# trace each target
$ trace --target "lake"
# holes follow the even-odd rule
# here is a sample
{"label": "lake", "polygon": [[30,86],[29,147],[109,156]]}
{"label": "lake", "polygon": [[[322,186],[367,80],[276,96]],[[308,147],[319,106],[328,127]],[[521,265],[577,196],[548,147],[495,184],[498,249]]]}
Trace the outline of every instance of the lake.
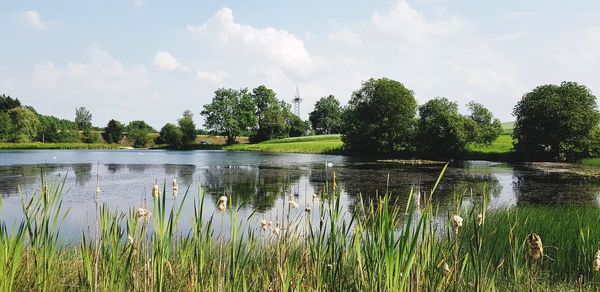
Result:
{"label": "lake", "polygon": [[[168,198],[171,203],[182,199],[186,189],[190,187],[188,198],[184,203],[181,225],[190,225],[193,200],[197,197],[199,185],[206,190],[205,212],[202,217],[208,220],[214,214],[216,230],[229,227],[229,218],[216,212],[216,202],[221,195],[227,195],[235,205],[242,205],[239,216],[243,219],[254,213],[250,225],[262,218],[275,221],[280,220],[286,195],[291,193],[301,206],[293,211],[301,215],[306,206],[311,207],[314,220],[319,219],[313,194],[319,194],[330,185],[334,172],[343,209],[350,210],[360,202],[361,194],[365,201],[389,191],[399,204],[405,204],[411,190],[430,191],[443,167],[438,165],[404,165],[333,155],[295,154],[279,154],[227,151],[107,150],[25,150],[0,152],[0,190],[3,200],[3,207],[0,211],[0,219],[10,225],[22,218],[21,196],[30,196],[41,190],[41,173],[45,174],[49,181],[65,183],[64,206],[71,209],[62,226],[61,233],[77,239],[81,230],[93,229],[95,209],[94,198],[98,176],[101,191],[100,202],[122,211],[147,205],[152,206],[151,188],[155,181],[162,187],[165,183],[169,195],[172,178],[177,178],[180,189],[178,199]],[[491,209],[524,204],[599,204],[600,179],[571,172],[560,167],[540,167],[536,165],[513,165],[502,163],[479,161],[465,161],[451,164],[433,198],[433,203],[445,208],[453,206],[453,198],[458,194],[465,194],[465,205],[480,200],[484,189],[488,189]],[[326,167],[326,162],[332,163],[334,167]]]}

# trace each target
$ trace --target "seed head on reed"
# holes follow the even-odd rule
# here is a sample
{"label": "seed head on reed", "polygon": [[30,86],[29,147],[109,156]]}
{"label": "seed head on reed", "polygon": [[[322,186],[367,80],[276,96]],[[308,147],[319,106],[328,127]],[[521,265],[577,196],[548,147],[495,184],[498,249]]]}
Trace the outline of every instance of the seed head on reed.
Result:
{"label": "seed head on reed", "polygon": [[275,228],[274,226],[272,230],[273,234],[275,234],[277,236],[279,236],[281,231],[281,230],[278,223],[276,223]]}
{"label": "seed head on reed", "polygon": [[318,198],[318,195],[315,193],[314,192],[312,196],[314,200],[315,199]]}
{"label": "seed head on reed", "polygon": [[268,221],[264,219],[261,219],[261,226],[263,230],[266,230],[270,228],[272,223],[271,221]]}
{"label": "seed head on reed", "polygon": [[294,208],[293,209],[298,207],[299,205],[295,200],[294,201],[292,197],[289,202],[289,204],[290,208]]}
{"label": "seed head on reed", "polygon": [[477,215],[476,222],[478,226],[481,226],[483,223],[483,215],[484,214],[480,213]]}
{"label": "seed head on reed", "polygon": [[218,204],[227,204],[228,199],[227,196],[223,195],[224,196],[219,197]]}
{"label": "seed head on reed", "polygon": [[221,212],[225,212],[226,210],[226,205],[227,207],[226,203],[219,203],[218,206],[218,210]]}
{"label": "seed head on reed", "polygon": [[462,217],[458,215],[454,215],[451,220],[454,227],[454,233],[458,235],[463,225],[463,219]]}
{"label": "seed head on reed", "polygon": [[135,244],[134,243],[134,241],[131,235],[128,234],[127,241],[128,239],[128,244],[131,245]]}
{"label": "seed head on reed", "polygon": [[441,269],[445,276],[447,276],[451,274],[451,270],[448,264],[445,260],[446,259],[442,259],[440,263],[437,266],[437,268],[441,268]]}
{"label": "seed head on reed", "polygon": [[529,247],[528,252],[530,258],[534,260],[536,260],[542,257],[543,255],[543,246],[542,241],[540,236],[534,233],[530,233],[527,238],[527,242]]}
{"label": "seed head on reed", "polygon": [[593,263],[593,270],[596,271],[600,271],[600,250],[598,250],[595,255]]}
{"label": "seed head on reed", "polygon": [[176,177],[175,179],[174,177],[172,183],[173,197],[177,197],[179,188],[178,185]]}
{"label": "seed head on reed", "polygon": [[311,209],[312,208],[308,205],[306,205],[305,210],[305,212],[310,213]]}
{"label": "seed head on reed", "polygon": [[138,208],[137,211],[137,217],[146,220],[144,221],[148,221],[152,214],[149,210],[142,208]]}
{"label": "seed head on reed", "polygon": [[153,198],[157,199],[159,196],[159,188],[158,184],[154,183],[152,189],[152,194]]}

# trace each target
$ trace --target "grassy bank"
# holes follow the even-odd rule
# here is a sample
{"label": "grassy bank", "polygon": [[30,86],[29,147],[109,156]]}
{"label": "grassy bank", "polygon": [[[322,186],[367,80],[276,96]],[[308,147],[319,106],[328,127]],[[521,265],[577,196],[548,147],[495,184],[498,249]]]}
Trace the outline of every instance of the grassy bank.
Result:
{"label": "grassy bank", "polygon": [[17,143],[8,143],[0,142],[0,150],[16,150],[25,149],[29,150],[40,149],[117,149],[125,146],[117,144],[97,143],[88,144],[86,143],[43,143],[39,142]]}
{"label": "grassy bank", "polygon": [[262,142],[255,144],[238,144],[227,146],[223,149],[231,150],[246,151],[274,152],[287,153],[340,153],[343,145],[339,135],[320,135],[318,136],[311,136],[277,139]]}
{"label": "grassy bank", "polygon": [[[594,227],[600,216],[599,208],[588,207],[527,207],[488,211],[486,193],[475,189],[474,205],[468,208],[461,207],[460,193],[456,195],[456,209],[442,213],[429,203],[436,190],[424,195],[409,194],[407,208],[394,203],[396,197],[390,194],[359,204],[351,211],[342,210],[333,179],[330,190],[320,194],[309,204],[311,211],[293,213],[291,209],[307,207],[286,196],[278,222],[253,222],[239,219],[237,209],[241,202],[224,201],[218,205],[222,212],[213,214],[208,221],[203,220],[204,193],[200,187],[195,195],[183,189],[171,208],[167,198],[173,192],[165,187],[159,194],[152,191],[154,198],[147,210],[142,208],[120,213],[101,206],[101,191],[97,193],[97,223],[83,233],[79,244],[66,246],[59,237],[61,217],[69,215],[61,205],[63,184],[43,184],[39,195],[24,201],[25,220],[15,225],[9,222],[0,222],[0,290],[27,291],[85,290],[118,291],[124,290],[189,291],[487,291],[496,290],[535,291],[600,290],[600,275],[594,269],[594,258],[600,242],[600,229]],[[176,230],[179,212],[184,204],[195,204],[191,230]],[[229,230],[215,230],[214,224],[224,216],[228,216],[232,223]],[[322,220],[312,223],[308,212],[318,212]],[[220,232],[228,233],[227,238],[221,237]]]}

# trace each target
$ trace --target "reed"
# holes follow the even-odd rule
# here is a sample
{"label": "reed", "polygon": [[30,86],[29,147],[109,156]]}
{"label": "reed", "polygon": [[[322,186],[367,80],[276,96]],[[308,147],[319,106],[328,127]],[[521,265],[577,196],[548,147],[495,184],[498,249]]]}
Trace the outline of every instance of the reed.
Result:
{"label": "reed", "polygon": [[[78,246],[66,245],[60,238],[60,222],[69,213],[61,208],[64,181],[47,185],[43,177],[41,192],[22,200],[24,220],[9,226],[4,221],[0,222],[0,285],[2,291],[29,290],[52,291],[56,290],[121,291],[129,290],[185,291],[397,291],[466,290],[473,291],[508,290],[600,290],[598,279],[600,232],[595,226],[600,218],[600,210],[595,207],[522,206],[489,211],[487,190],[466,190],[455,195],[453,208],[443,210],[431,203],[437,186],[444,172],[429,192],[412,191],[404,198],[387,192],[370,199],[361,198],[353,210],[342,209],[341,196],[332,180],[330,190],[313,196],[310,202],[297,202],[290,189],[284,191],[281,212],[274,223],[265,219],[256,225],[259,213],[252,213],[248,219],[241,220],[239,214],[245,203],[232,201],[226,194],[218,203],[220,210],[203,220],[206,210],[205,190],[199,184],[196,196],[189,196],[190,187],[180,196],[173,196],[164,181],[162,190],[153,187],[148,196],[152,201],[149,211],[145,205],[122,212],[109,209],[99,198],[97,236],[83,230]],[[191,230],[178,230],[182,207],[193,203]],[[214,225],[226,216],[231,223],[228,231]],[[311,212],[317,212],[319,221],[312,220]],[[398,204],[396,200],[408,200],[408,204]],[[469,196],[469,204],[462,202]]]}

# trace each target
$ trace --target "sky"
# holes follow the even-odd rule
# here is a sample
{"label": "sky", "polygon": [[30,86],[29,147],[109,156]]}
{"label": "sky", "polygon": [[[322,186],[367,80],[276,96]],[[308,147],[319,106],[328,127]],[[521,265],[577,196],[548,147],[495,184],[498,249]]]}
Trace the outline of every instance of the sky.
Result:
{"label": "sky", "polygon": [[419,105],[434,97],[445,97],[459,103],[462,110],[469,101],[481,102],[503,121],[513,121],[512,110],[523,94],[540,85],[574,81],[584,84],[595,94],[600,94],[600,1],[516,0],[495,1],[455,0],[329,1],[293,0],[184,1],[123,0],[119,1],[12,1],[0,0],[0,91],[36,108],[41,113],[73,120],[76,107],[84,106],[92,112],[94,126],[104,126],[111,118],[126,122],[142,119],[158,129],[168,122],[176,122],[185,109],[194,111],[197,125],[202,126],[201,107],[211,100],[216,89],[222,87],[253,88],[263,84],[275,90],[279,98],[291,102],[298,87],[301,99],[301,116],[305,120],[319,97],[334,94],[344,105],[365,80],[384,77],[397,80],[413,91]]}

